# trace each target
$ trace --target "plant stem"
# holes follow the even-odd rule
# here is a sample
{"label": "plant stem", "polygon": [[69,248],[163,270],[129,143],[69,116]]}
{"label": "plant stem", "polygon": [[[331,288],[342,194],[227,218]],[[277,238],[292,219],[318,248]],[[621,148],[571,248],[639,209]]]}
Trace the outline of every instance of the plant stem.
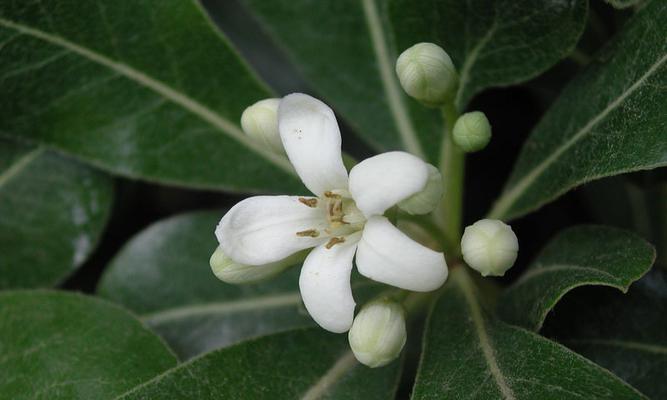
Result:
{"label": "plant stem", "polygon": [[451,102],[442,107],[442,114],[444,121],[444,132],[441,151],[439,168],[442,175],[444,191],[444,195],[440,205],[435,215],[439,226],[441,226],[445,237],[444,249],[448,258],[458,258],[460,254],[460,245],[462,217],[463,189],[465,158],[465,154],[453,141],[452,135],[453,127],[459,115],[455,105]]}

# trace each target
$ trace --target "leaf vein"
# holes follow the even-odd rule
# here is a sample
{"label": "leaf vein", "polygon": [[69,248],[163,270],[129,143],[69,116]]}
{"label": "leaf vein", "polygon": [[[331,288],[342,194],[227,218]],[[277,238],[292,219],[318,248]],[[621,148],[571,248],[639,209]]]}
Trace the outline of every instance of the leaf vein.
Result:
{"label": "leaf vein", "polygon": [[410,119],[397,82],[392,65],[389,52],[383,31],[375,0],[363,0],[364,16],[370,32],[373,49],[378,62],[378,67],[384,90],[386,94],[390,110],[398,129],[403,144],[409,152],[422,158],[425,158]]}
{"label": "leaf vein", "polygon": [[245,135],[239,127],[209,108],[190,97],[177,91],[168,85],[141,72],[126,64],[115,61],[91,49],[79,45],[61,37],[41,30],[0,18],[0,25],[39,39],[56,46],[62,47],[84,58],[113,70],[130,80],[155,92],[187,110],[220,130],[243,145],[259,154],[288,173],[295,174],[293,169],[286,158],[272,153]]}
{"label": "leaf vein", "polygon": [[551,155],[546,158],[500,197],[489,214],[489,218],[498,218],[502,216],[531,184],[552,164],[565,152],[580,140],[590,133],[595,126],[600,122],[612,111],[621,105],[627,98],[644,84],[667,60],[667,54],[665,54],[647,69],[648,70],[643,74],[631,85],[617,97],[606,106],[603,110],[590,120],[569,139],[554,151]]}

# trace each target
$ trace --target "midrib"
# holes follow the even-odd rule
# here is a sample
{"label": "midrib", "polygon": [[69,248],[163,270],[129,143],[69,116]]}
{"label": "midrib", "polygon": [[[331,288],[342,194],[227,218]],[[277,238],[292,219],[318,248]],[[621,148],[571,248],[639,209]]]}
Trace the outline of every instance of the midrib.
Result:
{"label": "midrib", "polygon": [[402,142],[406,150],[411,153],[424,159],[425,157],[403,100],[401,91],[398,85],[389,51],[383,31],[375,0],[362,0],[365,19],[368,26],[371,39],[371,43],[378,63],[378,67],[382,83],[389,105],[390,111],[392,115]]}
{"label": "midrib", "polygon": [[270,295],[240,300],[215,302],[203,304],[198,304],[169,309],[149,314],[142,315],[141,319],[146,322],[155,325],[178,319],[189,317],[214,314],[219,315],[224,315],[246,311],[257,310],[265,310],[289,306],[295,306],[301,303],[301,298],[299,292],[289,292],[277,295]]}
{"label": "midrib", "polygon": [[68,50],[79,55],[84,58],[113,70],[138,84],[151,90],[187,110],[265,158],[288,173],[294,174],[294,170],[286,158],[272,153],[245,135],[238,126],[218,114],[214,111],[190,97],[176,90],[164,83],[151,77],[140,71],[133,68],[126,64],[115,61],[101,54],[60,37],[28,26],[0,18],[0,25],[51,44]]}
{"label": "midrib", "polygon": [[498,364],[493,347],[485,326],[484,318],[481,311],[481,308],[475,296],[472,284],[467,276],[465,271],[459,271],[455,276],[469,306],[474,327],[488,368],[496,384],[504,399],[509,400],[516,400],[513,391],[509,386]]}
{"label": "midrib", "polygon": [[26,153],[16,160],[10,167],[0,174],[0,188],[5,185],[10,181],[22,171],[34,160],[43,153],[44,149],[39,147]]}

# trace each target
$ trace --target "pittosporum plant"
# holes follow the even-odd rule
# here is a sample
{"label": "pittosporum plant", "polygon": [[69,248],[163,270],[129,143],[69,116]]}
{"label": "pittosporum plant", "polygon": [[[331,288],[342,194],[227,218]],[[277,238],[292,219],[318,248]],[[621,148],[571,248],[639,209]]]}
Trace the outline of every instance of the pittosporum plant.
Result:
{"label": "pittosporum plant", "polygon": [[135,1],[5,0],[0,3],[0,141],[0,399],[667,399],[667,279],[664,271],[667,246],[667,183],[662,168],[667,162],[667,3],[661,0],[588,1],[241,0],[198,3],[187,0]]}

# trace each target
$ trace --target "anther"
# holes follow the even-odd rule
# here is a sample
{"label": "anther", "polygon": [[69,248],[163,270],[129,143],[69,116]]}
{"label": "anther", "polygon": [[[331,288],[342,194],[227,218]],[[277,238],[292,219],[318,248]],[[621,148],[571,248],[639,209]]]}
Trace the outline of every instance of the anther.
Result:
{"label": "anther", "polygon": [[302,231],[296,233],[297,236],[302,237],[314,237],[312,238],[318,237],[320,233],[316,230],[314,229],[311,229]]}
{"label": "anther", "polygon": [[332,237],[325,246],[326,249],[330,249],[337,244],[346,242],[344,237]]}
{"label": "anther", "polygon": [[331,191],[325,191],[324,194],[325,197],[329,198],[340,199],[341,197],[342,196]]}
{"label": "anther", "polygon": [[315,198],[311,198],[309,199],[301,197],[297,199],[299,200],[298,201],[307,206],[311,208],[313,208],[317,207],[318,200]]}

